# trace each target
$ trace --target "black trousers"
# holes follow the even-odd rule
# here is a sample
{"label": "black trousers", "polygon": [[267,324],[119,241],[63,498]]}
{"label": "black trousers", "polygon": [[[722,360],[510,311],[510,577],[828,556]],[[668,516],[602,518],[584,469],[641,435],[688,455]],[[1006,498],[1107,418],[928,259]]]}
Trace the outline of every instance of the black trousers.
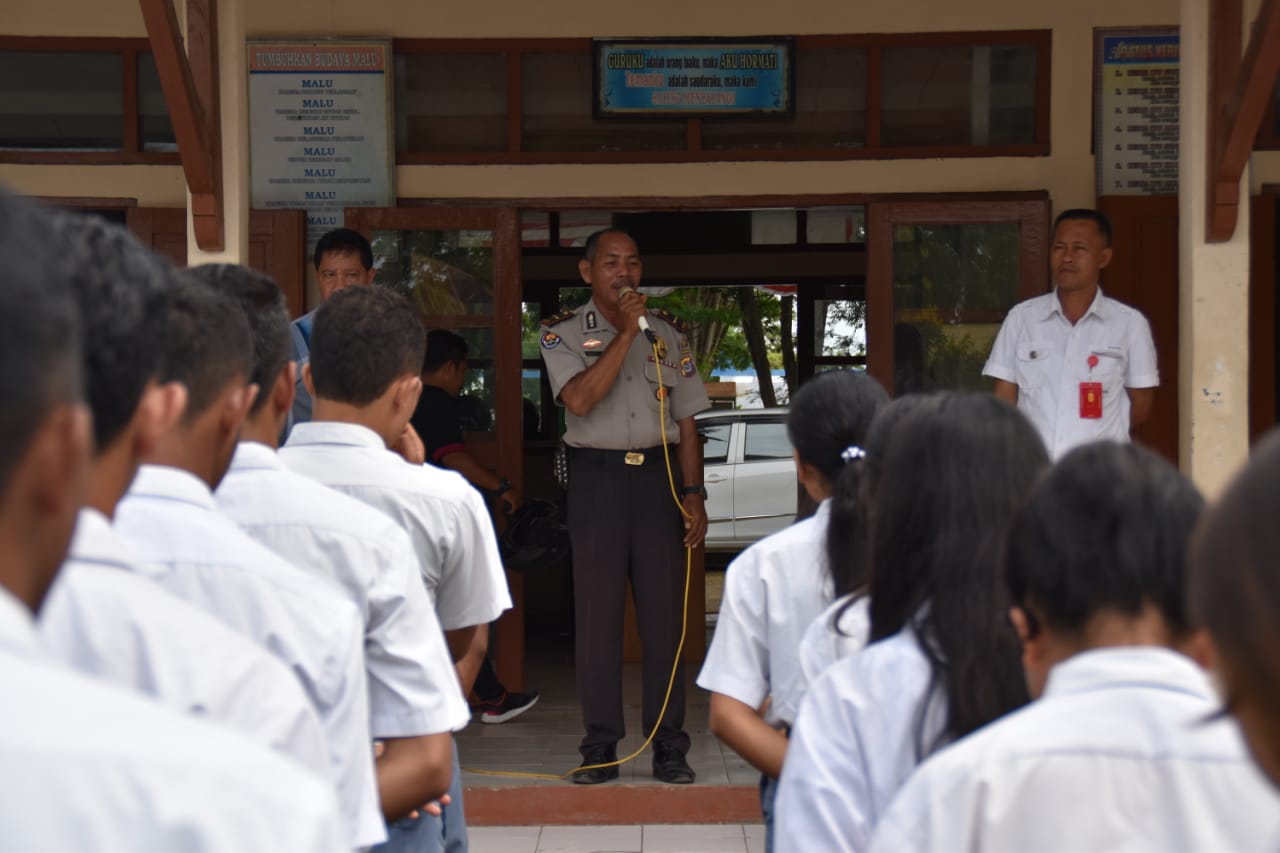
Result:
{"label": "black trousers", "polygon": [[[658,720],[680,637],[686,562],[683,544],[684,529],[681,515],[673,503],[661,448],[646,450],[644,465],[626,465],[623,452],[571,449],[568,494],[568,522],[572,544],[576,631],[576,675],[586,732],[580,748],[614,744],[625,735],[621,678],[625,595],[628,579],[632,586],[642,650],[642,723],[646,737]],[[690,741],[683,729],[685,710],[684,665],[680,660],[665,716],[653,741],[687,753]],[[682,485],[675,446],[670,448],[677,489]]]}

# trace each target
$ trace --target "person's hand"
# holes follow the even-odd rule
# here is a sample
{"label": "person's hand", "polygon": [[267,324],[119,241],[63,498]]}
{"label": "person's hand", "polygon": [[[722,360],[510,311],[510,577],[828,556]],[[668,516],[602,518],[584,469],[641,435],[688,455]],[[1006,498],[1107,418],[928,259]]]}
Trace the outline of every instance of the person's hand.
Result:
{"label": "person's hand", "polygon": [[421,465],[425,463],[425,446],[412,424],[406,424],[403,432],[391,449],[400,455],[408,462],[415,465]]}
{"label": "person's hand", "polygon": [[523,495],[519,488],[513,486],[499,497],[503,505],[503,510],[505,514],[509,515],[516,511],[523,503]]}
{"label": "person's hand", "polygon": [[708,523],[704,500],[700,494],[686,494],[682,502],[688,517],[684,518],[684,524],[686,532],[683,542],[684,546],[690,548],[699,546],[704,539],[707,531]]}
{"label": "person's hand", "polygon": [[633,336],[639,332],[638,321],[640,317],[647,316],[647,297],[630,288],[622,291],[619,301],[619,308],[622,318],[620,331]]}
{"label": "person's hand", "polygon": [[437,817],[441,815],[444,807],[451,804],[451,798],[448,794],[444,794],[439,798],[423,805],[420,810],[414,810],[407,816],[412,819],[417,819],[421,817],[423,812],[428,815]]}

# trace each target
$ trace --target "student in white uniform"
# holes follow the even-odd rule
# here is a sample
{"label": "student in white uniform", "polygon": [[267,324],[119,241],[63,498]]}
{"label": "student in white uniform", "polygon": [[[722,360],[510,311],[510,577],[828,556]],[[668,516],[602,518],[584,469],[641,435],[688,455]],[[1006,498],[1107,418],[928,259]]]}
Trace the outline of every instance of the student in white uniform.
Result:
{"label": "student in white uniform", "polygon": [[[1239,723],[1255,761],[1275,785],[1280,786],[1280,639],[1280,528],[1276,523],[1275,508],[1280,505],[1280,431],[1274,430],[1256,447],[1246,468],[1238,474],[1214,507],[1200,521],[1191,543],[1187,602],[1196,623],[1205,629],[1226,709]],[[1269,840],[1268,849],[1277,849],[1280,836]]]}
{"label": "student in white uniform", "polygon": [[1204,503],[1193,485],[1168,463],[1145,448],[1104,441],[1072,450],[1041,480],[1016,518],[1010,534],[1005,571],[1013,602],[1010,617],[1021,638],[1028,687],[1037,700],[940,752],[915,771],[877,827],[872,848],[888,851],[933,851],[960,844],[973,851],[1044,850],[1262,850],[1272,843],[1280,830],[1280,800],[1250,762],[1236,725],[1228,720],[1208,721],[1219,707],[1208,677],[1195,661],[1176,650],[1191,635],[1183,604],[1186,543]]}
{"label": "student in white uniform", "polygon": [[878,488],[888,447],[899,423],[911,412],[940,404],[941,395],[909,394],[890,403],[877,414],[862,446],[863,454],[845,465],[833,488],[826,546],[836,597],[805,629],[799,645],[796,690],[801,696],[834,661],[853,655],[866,645],[870,632],[868,585],[868,521]]}
{"label": "student in white uniform", "polygon": [[182,274],[172,291],[164,357],[164,381],[181,381],[188,389],[188,406],[177,427],[162,435],[116,512],[115,528],[131,542],[148,577],[263,646],[290,667],[306,691],[323,724],[332,774],[352,848],[378,844],[385,836],[374,773],[363,650],[363,627],[358,611],[332,584],[307,575],[253,540],[216,509],[212,493],[230,463],[241,424],[256,390],[247,380],[253,348],[244,314],[237,303]]}
{"label": "student in white uniform", "polygon": [[371,734],[384,745],[376,764],[383,815],[389,821],[399,820],[423,804],[446,793],[450,782],[453,729],[467,724],[470,712],[459,688],[440,626],[422,583],[408,536],[393,520],[365,504],[285,468],[276,451],[277,441],[293,403],[296,367],[290,359],[290,327],[282,291],[268,276],[237,265],[204,265],[190,269],[190,274],[238,300],[246,315],[255,345],[251,379],[261,390],[246,419],[231,466],[214,495],[220,508],[252,537],[298,567],[335,582],[359,608],[364,620],[365,658],[370,694]]}
{"label": "student in white uniform", "polygon": [[249,740],[206,722],[188,719],[141,696],[73,672],[41,653],[33,620],[62,562],[81,504],[89,496],[90,414],[84,403],[80,326],[68,283],[76,261],[64,248],[45,212],[0,191],[0,253],[7,259],[4,285],[0,289],[0,485],[0,684],[4,685],[0,721],[0,851],[59,850],[333,850],[340,844],[332,789],[324,781]]}
{"label": "student in white uniform", "polygon": [[129,545],[111,528],[110,519],[137,471],[141,458],[180,415],[187,395],[180,384],[158,382],[172,269],[123,229],[96,217],[53,211],[50,232],[73,267],[70,281],[82,321],[87,395],[93,417],[94,456],[90,471],[89,503],[81,509],[69,555],[42,608],[38,625],[43,647],[60,660],[81,671],[139,690],[182,712],[215,719],[290,755],[325,774],[328,759],[319,720],[300,685],[284,664],[224,624],[129,570],[136,562]]}
{"label": "student in white uniform", "polygon": [[[406,462],[388,449],[404,432],[420,395],[425,333],[408,301],[393,291],[377,286],[341,290],[315,312],[309,364],[304,367],[304,379],[314,394],[313,420],[295,426],[279,455],[290,468],[364,502],[394,518],[409,534],[422,576],[451,649],[463,694],[468,693],[487,646],[487,626],[511,605],[492,525],[480,494],[456,472]],[[392,843],[403,849],[422,842],[410,836],[440,832],[447,850],[466,845],[465,822],[455,744],[454,784],[442,816],[417,822],[400,838],[393,832]]]}
{"label": "student in white uniform", "polygon": [[[792,402],[787,422],[799,482],[818,506],[814,515],[758,542],[740,554],[727,568],[724,593],[714,636],[696,684],[711,692],[710,726],[713,733],[761,772],[761,798],[766,830],[766,849],[770,848],[773,798],[787,745],[786,731],[794,718],[802,694],[795,689],[798,678],[797,650],[802,632],[832,598],[833,584],[825,553],[834,484],[845,469],[859,461],[869,425],[889,398],[877,381],[862,371],[830,371],[817,375],[802,386]],[[763,714],[759,710],[767,698],[771,701]]]}
{"label": "student in white uniform", "polygon": [[999,581],[999,566],[1009,520],[1048,461],[1044,446],[1031,424],[1014,407],[986,394],[945,394],[936,406],[907,415],[890,444],[870,521],[870,646],[832,666],[810,687],[793,729],[778,793],[776,842],[779,850],[865,850],[876,823],[911,771],[933,752],[1027,702],[1028,695],[1021,671],[1017,638],[1007,620],[1008,594]]}

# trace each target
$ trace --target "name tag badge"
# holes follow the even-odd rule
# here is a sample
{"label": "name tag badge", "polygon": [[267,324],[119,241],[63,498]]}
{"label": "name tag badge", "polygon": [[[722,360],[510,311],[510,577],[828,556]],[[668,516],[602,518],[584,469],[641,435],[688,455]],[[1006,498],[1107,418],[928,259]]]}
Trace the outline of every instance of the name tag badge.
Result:
{"label": "name tag badge", "polygon": [[1102,403],[1102,384],[1098,382],[1081,382],[1079,386],[1079,393],[1080,419],[1101,419],[1103,414]]}

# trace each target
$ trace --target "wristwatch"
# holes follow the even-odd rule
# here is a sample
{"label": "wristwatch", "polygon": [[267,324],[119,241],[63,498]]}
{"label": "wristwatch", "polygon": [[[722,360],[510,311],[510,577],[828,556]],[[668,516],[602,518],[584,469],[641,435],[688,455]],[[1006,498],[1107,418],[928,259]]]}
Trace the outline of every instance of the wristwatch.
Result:
{"label": "wristwatch", "polygon": [[499,481],[499,486],[495,493],[495,496],[502,496],[512,488],[511,482],[505,478],[501,478]]}
{"label": "wristwatch", "polygon": [[697,494],[705,500],[708,498],[708,494],[704,484],[698,484],[696,485],[690,485],[683,487],[680,494],[685,495]]}

